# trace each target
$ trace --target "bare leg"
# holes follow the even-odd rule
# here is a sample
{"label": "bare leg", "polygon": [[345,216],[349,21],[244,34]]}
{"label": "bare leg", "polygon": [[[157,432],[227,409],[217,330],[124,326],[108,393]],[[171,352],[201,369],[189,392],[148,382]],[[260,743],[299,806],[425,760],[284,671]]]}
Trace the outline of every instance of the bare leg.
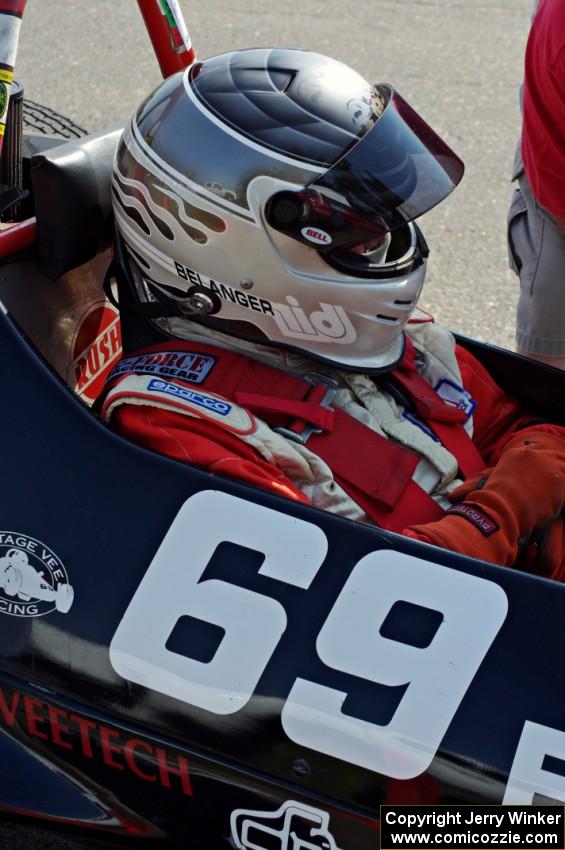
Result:
{"label": "bare leg", "polygon": [[519,348],[516,351],[521,355],[530,359],[536,360],[546,364],[565,371],[565,356],[552,356],[537,354],[531,354]]}

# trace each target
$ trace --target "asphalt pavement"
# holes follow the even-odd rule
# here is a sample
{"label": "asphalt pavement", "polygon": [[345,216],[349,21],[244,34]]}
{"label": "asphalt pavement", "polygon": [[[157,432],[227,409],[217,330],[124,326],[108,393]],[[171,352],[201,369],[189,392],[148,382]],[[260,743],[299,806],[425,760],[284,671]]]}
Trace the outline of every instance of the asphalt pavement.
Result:
{"label": "asphalt pavement", "polygon": [[[444,323],[467,334],[510,348],[514,347],[514,313],[518,289],[517,280],[507,266],[505,224],[511,186],[509,176],[520,121],[518,95],[532,0],[275,0],[180,0],[197,53],[200,58],[236,48],[255,46],[291,46],[316,50],[344,61],[370,79],[392,83],[420,114],[443,136],[466,163],[466,175],[452,197],[420,220],[431,250],[428,275],[421,303]],[[128,116],[160,80],[159,69],[134,0],[28,0],[15,75],[24,83],[27,96],[65,113],[92,131]]]}

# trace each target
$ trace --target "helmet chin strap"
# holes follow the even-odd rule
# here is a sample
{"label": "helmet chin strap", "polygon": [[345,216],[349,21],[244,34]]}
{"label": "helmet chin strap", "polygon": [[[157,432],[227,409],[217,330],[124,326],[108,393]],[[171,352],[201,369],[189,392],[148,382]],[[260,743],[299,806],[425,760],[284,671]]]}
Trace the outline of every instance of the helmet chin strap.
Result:
{"label": "helmet chin strap", "polygon": [[180,301],[160,293],[159,300],[151,302],[123,304],[118,301],[112,288],[112,281],[123,275],[123,270],[118,263],[112,263],[107,270],[103,284],[103,288],[107,298],[122,314],[134,314],[138,316],[151,319],[176,317],[181,318],[203,318],[217,311],[218,306],[215,302],[214,294],[195,286],[188,291],[186,299]]}
{"label": "helmet chin strap", "polygon": [[117,227],[115,233],[115,259],[110,265],[106,273],[103,284],[103,289],[109,301],[123,314],[134,314],[140,317],[151,319],[176,317],[181,318],[203,318],[220,310],[221,304],[219,297],[209,290],[195,285],[188,290],[185,297],[181,300],[170,297],[159,289],[158,300],[151,302],[124,304],[119,303],[112,288],[112,280],[119,280],[125,282],[131,291],[135,291],[135,284]]}

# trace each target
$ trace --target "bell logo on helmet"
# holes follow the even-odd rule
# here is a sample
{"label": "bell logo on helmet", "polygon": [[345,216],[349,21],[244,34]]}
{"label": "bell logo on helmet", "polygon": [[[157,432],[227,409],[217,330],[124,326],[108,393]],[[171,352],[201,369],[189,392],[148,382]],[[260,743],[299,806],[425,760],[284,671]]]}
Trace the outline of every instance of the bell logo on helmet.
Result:
{"label": "bell logo on helmet", "polygon": [[288,306],[283,304],[273,304],[274,312],[274,319],[279,329],[284,336],[295,339],[342,344],[349,344],[356,340],[357,334],[344,309],[340,306],[324,303],[319,304],[320,309],[313,311],[308,317],[296,298],[287,295]]}
{"label": "bell logo on helmet", "polygon": [[315,244],[328,245],[332,243],[332,239],[330,235],[323,230],[310,226],[301,228],[301,232],[302,236],[309,241]]}

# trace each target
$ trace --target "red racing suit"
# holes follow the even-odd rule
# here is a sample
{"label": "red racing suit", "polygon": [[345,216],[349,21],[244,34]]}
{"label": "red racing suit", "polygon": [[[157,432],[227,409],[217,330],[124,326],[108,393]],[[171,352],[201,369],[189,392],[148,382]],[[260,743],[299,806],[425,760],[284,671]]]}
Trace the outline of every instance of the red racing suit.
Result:
{"label": "red racing suit", "polygon": [[561,511],[565,502],[565,427],[539,424],[496,384],[480,363],[445,330],[428,322],[416,321],[408,327],[406,354],[399,368],[377,379],[340,372],[270,348],[243,343],[199,328],[192,339],[155,345],[129,355],[115,367],[97,404],[103,418],[116,432],[154,451],[356,520],[366,521],[420,540],[498,564],[519,566],[558,579],[565,578],[565,527]]}

